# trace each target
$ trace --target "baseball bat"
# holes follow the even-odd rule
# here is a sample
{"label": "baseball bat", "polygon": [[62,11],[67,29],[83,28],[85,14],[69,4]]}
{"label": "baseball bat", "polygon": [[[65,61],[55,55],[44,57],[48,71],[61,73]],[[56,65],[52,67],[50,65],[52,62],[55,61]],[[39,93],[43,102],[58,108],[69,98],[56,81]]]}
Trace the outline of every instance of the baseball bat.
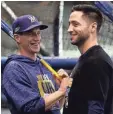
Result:
{"label": "baseball bat", "polygon": [[11,28],[5,21],[1,20],[1,29],[9,36],[13,39],[14,39],[12,29]]}
{"label": "baseball bat", "polygon": [[40,62],[52,73],[60,82],[62,79],[62,77],[58,75],[58,73],[48,64],[45,60],[38,56],[38,57],[40,60]]}

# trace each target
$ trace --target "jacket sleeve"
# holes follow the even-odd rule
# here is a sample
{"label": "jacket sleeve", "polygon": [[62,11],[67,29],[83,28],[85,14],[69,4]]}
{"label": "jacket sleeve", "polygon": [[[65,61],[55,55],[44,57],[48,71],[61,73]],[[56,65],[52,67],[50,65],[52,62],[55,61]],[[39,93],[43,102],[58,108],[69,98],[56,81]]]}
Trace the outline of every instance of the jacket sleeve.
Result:
{"label": "jacket sleeve", "polygon": [[21,112],[27,112],[31,113],[31,112],[35,114],[39,112],[42,113],[46,112],[45,111],[45,103],[43,98],[41,97],[40,96],[39,92],[35,89],[31,87],[31,84],[28,78],[25,73],[22,69],[23,68],[18,67],[18,65],[16,64],[10,64],[10,65],[8,64],[5,69],[4,71],[3,78],[3,83],[4,93],[6,96],[9,102],[11,102],[12,106],[13,104],[17,110]]}

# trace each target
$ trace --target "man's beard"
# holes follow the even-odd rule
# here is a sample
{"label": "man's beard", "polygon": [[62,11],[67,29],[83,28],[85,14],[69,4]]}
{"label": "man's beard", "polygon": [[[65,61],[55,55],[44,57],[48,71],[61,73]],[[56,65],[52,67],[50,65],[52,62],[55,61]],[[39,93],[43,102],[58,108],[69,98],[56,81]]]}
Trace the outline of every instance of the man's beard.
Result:
{"label": "man's beard", "polygon": [[90,34],[82,34],[84,35],[79,35],[76,41],[75,42],[71,42],[72,45],[76,45],[78,47],[84,44],[84,42],[88,39],[89,35]]}

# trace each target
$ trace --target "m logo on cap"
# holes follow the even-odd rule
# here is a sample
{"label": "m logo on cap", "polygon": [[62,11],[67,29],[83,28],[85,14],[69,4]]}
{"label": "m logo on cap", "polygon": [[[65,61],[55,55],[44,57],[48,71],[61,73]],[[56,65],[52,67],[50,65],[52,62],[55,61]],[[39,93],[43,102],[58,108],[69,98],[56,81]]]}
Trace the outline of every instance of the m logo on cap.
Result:
{"label": "m logo on cap", "polygon": [[37,21],[35,17],[33,16],[28,16],[28,19],[32,22],[30,23]]}

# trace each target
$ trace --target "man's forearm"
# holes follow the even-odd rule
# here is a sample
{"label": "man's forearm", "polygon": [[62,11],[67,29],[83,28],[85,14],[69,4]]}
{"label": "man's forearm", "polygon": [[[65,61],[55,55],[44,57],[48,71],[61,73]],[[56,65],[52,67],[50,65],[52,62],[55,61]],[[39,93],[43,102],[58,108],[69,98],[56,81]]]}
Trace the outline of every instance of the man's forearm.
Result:
{"label": "man's forearm", "polygon": [[60,108],[62,108],[65,102],[65,95],[59,100]]}
{"label": "man's forearm", "polygon": [[53,93],[48,95],[49,96],[44,96],[45,104],[45,110],[47,110],[48,109],[58,101],[64,97],[65,93],[65,91],[57,90],[59,91],[57,91]]}

